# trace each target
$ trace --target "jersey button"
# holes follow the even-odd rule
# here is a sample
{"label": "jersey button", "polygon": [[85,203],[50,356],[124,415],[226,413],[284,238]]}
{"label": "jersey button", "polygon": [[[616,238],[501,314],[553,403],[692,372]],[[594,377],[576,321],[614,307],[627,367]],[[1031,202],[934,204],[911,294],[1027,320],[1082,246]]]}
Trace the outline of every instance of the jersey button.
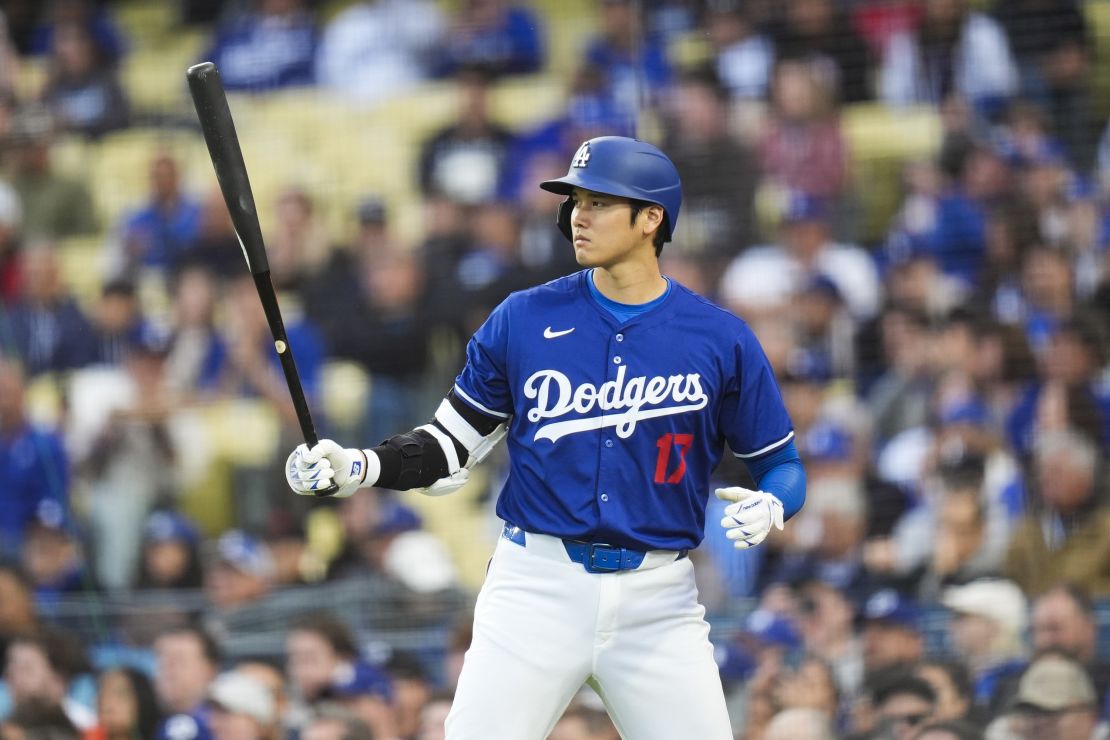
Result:
{"label": "jersey button", "polygon": [[614,447],[613,446],[613,441],[610,439],[606,439],[604,445],[608,448]]}
{"label": "jersey button", "polygon": [[603,493],[602,493],[600,497],[601,501],[603,502],[607,502],[609,498],[607,494]]}
{"label": "jersey button", "polygon": [[623,359],[619,356],[615,356],[613,360],[614,364],[618,364],[617,365],[621,364],[622,360]]}
{"label": "jersey button", "polygon": [[617,342],[623,342],[624,336],[623,338],[623,334],[619,333],[615,336]]}

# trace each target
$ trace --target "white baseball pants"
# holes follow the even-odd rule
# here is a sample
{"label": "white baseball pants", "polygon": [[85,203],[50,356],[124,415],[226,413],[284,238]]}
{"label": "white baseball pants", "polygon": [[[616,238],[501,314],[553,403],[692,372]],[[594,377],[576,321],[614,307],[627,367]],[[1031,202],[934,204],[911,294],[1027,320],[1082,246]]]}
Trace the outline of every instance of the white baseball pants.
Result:
{"label": "white baseball pants", "polygon": [[733,736],[703,610],[698,600],[690,558],[674,559],[674,554],[650,553],[639,569],[612,573],[590,573],[569,558],[560,539],[528,533],[525,546],[500,538],[476,604],[472,645],[467,653],[446,728],[446,740],[544,740],[578,690],[588,681],[596,688],[624,740],[731,740]]}

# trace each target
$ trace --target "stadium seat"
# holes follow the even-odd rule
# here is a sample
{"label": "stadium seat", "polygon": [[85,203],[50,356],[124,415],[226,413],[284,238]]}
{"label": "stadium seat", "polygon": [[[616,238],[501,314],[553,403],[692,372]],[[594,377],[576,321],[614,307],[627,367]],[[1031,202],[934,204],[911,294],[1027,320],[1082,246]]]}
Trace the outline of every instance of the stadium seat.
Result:
{"label": "stadium seat", "polygon": [[852,175],[861,210],[859,239],[872,243],[884,235],[891,216],[896,212],[901,200],[901,174],[904,163],[913,159],[931,156],[938,150],[941,139],[941,123],[937,111],[932,108],[917,108],[895,109],[879,104],[866,103],[845,106],[842,117],[843,131],[849,146],[852,160]]}

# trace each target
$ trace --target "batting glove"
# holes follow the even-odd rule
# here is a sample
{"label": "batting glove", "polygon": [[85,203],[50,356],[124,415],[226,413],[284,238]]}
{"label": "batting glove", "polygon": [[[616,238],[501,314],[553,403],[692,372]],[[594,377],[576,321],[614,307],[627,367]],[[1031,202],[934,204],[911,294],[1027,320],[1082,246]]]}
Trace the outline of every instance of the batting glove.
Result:
{"label": "batting glove", "polygon": [[311,449],[304,444],[299,445],[288,457],[285,470],[288,486],[299,495],[316,496],[318,491],[328,488],[333,482],[339,486],[338,490],[332,495],[337,498],[349,497],[365,483],[370,462],[367,455],[361,450],[353,448],[342,448],[335,441],[324,439]]}
{"label": "batting glove", "polygon": [[716,488],[716,496],[722,500],[732,502],[725,509],[725,514],[720,523],[726,530],[726,537],[734,541],[734,546],[738,549],[746,549],[754,547],[764,541],[774,525],[781,531],[784,527],[784,508],[782,502],[772,494],[761,491],[754,491],[740,487]]}

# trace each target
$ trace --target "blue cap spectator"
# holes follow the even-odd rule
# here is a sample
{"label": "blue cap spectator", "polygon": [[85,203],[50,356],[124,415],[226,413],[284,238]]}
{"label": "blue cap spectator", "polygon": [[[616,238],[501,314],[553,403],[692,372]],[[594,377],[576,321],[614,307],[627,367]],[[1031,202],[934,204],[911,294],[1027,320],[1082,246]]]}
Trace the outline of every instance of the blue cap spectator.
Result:
{"label": "blue cap spectator", "polygon": [[270,555],[264,544],[254,537],[240,530],[230,530],[222,535],[217,542],[217,554],[219,561],[231,566],[243,573],[262,578],[272,578],[274,571],[274,565]]}
{"label": "blue cap spectator", "polygon": [[827,420],[822,420],[813,425],[801,441],[801,453],[807,460],[815,462],[837,462],[851,459],[854,452],[854,441],[850,432],[842,426]]}
{"label": "blue cap spectator", "polygon": [[917,630],[920,618],[920,609],[914,601],[895,589],[887,588],[875,592],[865,601],[859,615],[860,621],[865,624],[879,622]]}
{"label": "blue cap spectator", "polygon": [[171,511],[156,511],[149,516],[144,526],[143,537],[145,543],[161,543],[175,541],[180,541],[192,545],[198,542],[198,533],[194,524],[188,519],[182,515]]}
{"label": "blue cap spectator", "polygon": [[341,667],[329,692],[334,696],[343,699],[364,696],[376,696],[388,702],[393,702],[393,689],[391,677],[384,671],[365,661],[357,661]]}
{"label": "blue cap spectator", "polygon": [[801,645],[801,637],[791,620],[787,617],[765,609],[757,609],[747,616],[742,636],[754,641],[763,646],[780,647],[790,651]]}
{"label": "blue cap spectator", "polygon": [[782,206],[781,217],[784,224],[815,221],[827,221],[831,215],[829,200],[801,191],[795,190],[788,193]]}

